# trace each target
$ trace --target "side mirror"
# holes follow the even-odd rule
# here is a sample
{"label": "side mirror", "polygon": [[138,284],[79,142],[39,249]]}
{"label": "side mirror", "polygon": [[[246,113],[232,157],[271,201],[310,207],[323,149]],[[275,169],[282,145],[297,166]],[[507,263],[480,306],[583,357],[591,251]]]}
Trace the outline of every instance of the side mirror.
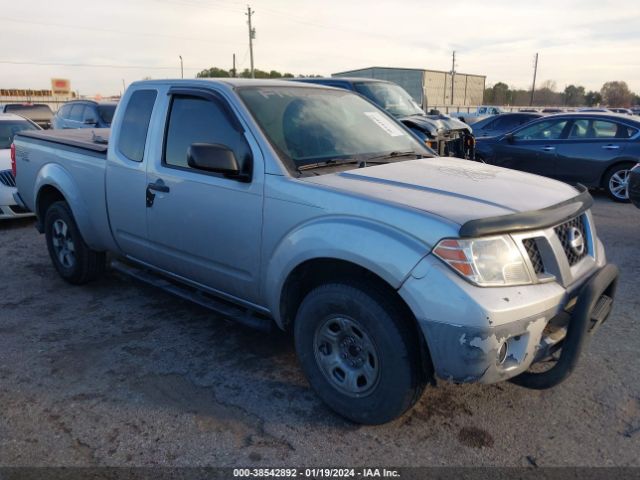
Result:
{"label": "side mirror", "polygon": [[504,139],[509,143],[514,143],[514,135],[511,133],[507,133],[506,135],[505,133]]}
{"label": "side mirror", "polygon": [[86,125],[96,125],[97,123],[98,122],[94,119],[87,119],[82,122]]}
{"label": "side mirror", "polygon": [[187,155],[187,162],[190,167],[207,171],[233,176],[240,176],[240,167],[233,151],[226,146],[218,144],[194,143],[188,148]]}

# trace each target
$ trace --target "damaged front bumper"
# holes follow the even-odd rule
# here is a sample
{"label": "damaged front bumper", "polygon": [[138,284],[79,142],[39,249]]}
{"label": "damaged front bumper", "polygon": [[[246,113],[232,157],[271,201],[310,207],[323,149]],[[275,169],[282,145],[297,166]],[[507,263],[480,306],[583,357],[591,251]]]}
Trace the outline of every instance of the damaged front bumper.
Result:
{"label": "damaged front bumper", "polygon": [[[602,295],[617,277],[617,269],[612,273],[613,266],[600,264],[592,275],[567,289],[555,282],[522,286],[491,288],[476,287],[463,280],[432,256],[427,256],[415,269],[399,291],[416,316],[425,337],[435,372],[439,378],[458,383],[468,382],[493,383],[512,378],[528,370],[532,364],[546,358],[561,346],[566,334],[574,308],[595,319],[592,331],[607,318],[611,308],[612,296]],[[587,302],[588,308],[577,308]]]}

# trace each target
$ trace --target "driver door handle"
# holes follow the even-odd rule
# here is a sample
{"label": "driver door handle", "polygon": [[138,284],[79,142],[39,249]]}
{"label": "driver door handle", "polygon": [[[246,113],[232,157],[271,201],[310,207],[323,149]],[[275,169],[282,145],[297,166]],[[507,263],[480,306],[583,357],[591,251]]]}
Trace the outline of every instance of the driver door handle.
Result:
{"label": "driver door handle", "polygon": [[602,146],[603,149],[610,150],[617,150],[621,148],[617,145],[614,145],[610,144],[608,145]]}
{"label": "driver door handle", "polygon": [[150,190],[158,191],[159,192],[168,193],[171,189],[166,185],[164,183],[161,179],[159,179],[154,183],[150,183],[147,188]]}
{"label": "driver door handle", "polygon": [[546,146],[541,148],[543,149],[541,150],[546,151],[553,151],[557,148],[553,146]]}
{"label": "driver door handle", "polygon": [[170,188],[161,180],[163,179],[158,179],[156,182],[148,184],[146,190],[146,204],[147,208],[152,207],[154,203],[156,194],[152,192],[157,191],[155,192],[170,193]]}

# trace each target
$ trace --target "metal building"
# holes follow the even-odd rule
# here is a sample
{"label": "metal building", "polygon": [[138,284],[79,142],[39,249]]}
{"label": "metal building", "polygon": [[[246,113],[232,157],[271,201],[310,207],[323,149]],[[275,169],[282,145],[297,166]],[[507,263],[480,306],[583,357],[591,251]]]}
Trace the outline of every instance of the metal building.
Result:
{"label": "metal building", "polygon": [[456,72],[453,76],[453,90],[451,72],[421,69],[381,67],[370,67],[354,70],[341,72],[332,74],[332,77],[351,77],[372,78],[390,81],[402,86],[425,110],[443,106],[469,106],[482,104],[486,80],[486,76],[461,73]]}

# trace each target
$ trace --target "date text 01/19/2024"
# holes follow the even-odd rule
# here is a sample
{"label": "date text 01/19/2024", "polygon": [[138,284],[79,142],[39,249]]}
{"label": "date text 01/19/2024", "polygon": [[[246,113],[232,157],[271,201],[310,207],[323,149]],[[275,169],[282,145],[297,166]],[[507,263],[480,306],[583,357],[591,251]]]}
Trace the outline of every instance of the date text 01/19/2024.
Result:
{"label": "date text 01/19/2024", "polygon": [[233,469],[233,476],[236,478],[294,478],[298,477],[303,478],[400,478],[400,474],[397,470],[381,468],[365,468],[361,469],[347,468],[307,468],[303,469],[293,468],[254,468],[250,469],[244,468],[242,469]]}

